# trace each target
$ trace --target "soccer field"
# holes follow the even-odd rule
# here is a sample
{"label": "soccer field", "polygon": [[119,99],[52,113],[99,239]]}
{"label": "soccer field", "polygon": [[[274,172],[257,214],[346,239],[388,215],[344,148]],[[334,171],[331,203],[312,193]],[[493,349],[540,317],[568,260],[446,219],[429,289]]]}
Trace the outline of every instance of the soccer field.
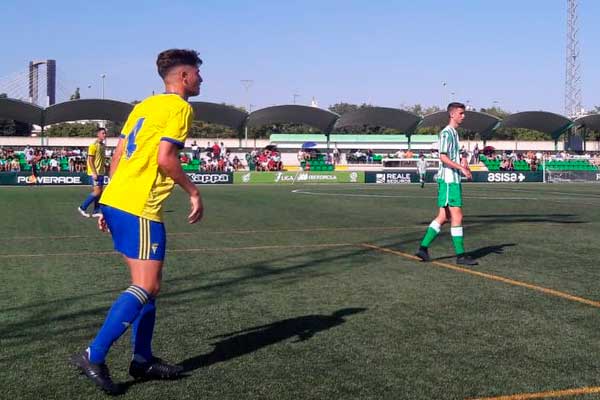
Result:
{"label": "soccer field", "polygon": [[[550,392],[551,398],[600,399],[600,185],[465,184],[465,246],[479,262],[478,267],[457,267],[447,225],[429,250],[436,262],[422,263],[411,258],[435,212],[436,186],[317,185],[201,187],[206,209],[202,223],[187,225],[188,199],[178,188],[166,204],[168,249],[153,346],[157,355],[186,367],[187,377],[171,382],[132,382],[126,373],[130,356],[129,333],[113,347],[107,361],[115,380],[128,386],[124,399],[416,399],[534,398],[511,395]],[[80,217],[75,210],[88,191],[87,187],[0,188],[2,250],[0,254],[2,269],[0,308],[1,399],[90,399],[106,397],[68,365],[68,356],[86,347],[116,296],[128,286],[128,273],[119,255],[113,252],[111,238],[96,229],[95,220]]]}

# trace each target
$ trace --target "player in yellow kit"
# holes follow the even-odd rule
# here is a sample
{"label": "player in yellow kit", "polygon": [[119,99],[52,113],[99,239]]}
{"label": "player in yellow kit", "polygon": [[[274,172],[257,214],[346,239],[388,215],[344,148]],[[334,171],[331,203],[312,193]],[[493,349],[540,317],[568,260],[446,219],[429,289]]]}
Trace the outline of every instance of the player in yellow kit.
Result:
{"label": "player in yellow kit", "polygon": [[100,229],[111,233],[115,249],[122,253],[131,273],[131,284],[114,302],[102,327],[87,349],[71,358],[71,362],[83,373],[102,389],[111,394],[118,394],[122,389],[112,381],[105,360],[109,347],[132,325],[133,358],[129,368],[130,375],[139,379],[170,379],[178,377],[182,372],[181,366],[170,365],[154,356],[151,345],[156,309],[154,300],[160,289],[161,275],[166,247],[166,235],[162,217],[162,204],[170,194],[175,184],[179,184],[189,195],[191,206],[188,222],[192,224],[200,220],[203,214],[203,206],[199,191],[183,171],[178,156],[193,120],[193,109],[186,99],[199,94],[201,79],[198,66],[202,63],[196,51],[172,49],[160,53],[157,60],[158,71],[165,84],[166,93],[147,98],[136,106],[128,118],[114,153],[110,168],[111,180],[100,200],[102,213],[98,223]]}
{"label": "player in yellow kit", "polygon": [[[87,173],[90,177],[92,188],[92,192],[78,208],[78,212],[83,216],[88,218],[92,216],[98,218],[101,214],[99,208],[99,200],[103,190],[106,165],[105,147],[106,129],[100,127],[97,131],[97,140],[89,146],[87,157]],[[87,209],[91,203],[94,203],[93,213],[90,215],[87,211]]]}

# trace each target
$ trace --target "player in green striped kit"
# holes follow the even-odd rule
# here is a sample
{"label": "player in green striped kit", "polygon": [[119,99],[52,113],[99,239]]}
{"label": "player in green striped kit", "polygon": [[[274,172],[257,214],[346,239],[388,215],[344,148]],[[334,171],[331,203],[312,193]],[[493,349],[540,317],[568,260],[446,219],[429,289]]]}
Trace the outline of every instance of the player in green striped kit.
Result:
{"label": "player in green striped kit", "polygon": [[438,202],[439,212],[437,217],[431,222],[416,254],[422,261],[430,261],[428,250],[430,245],[438,235],[442,225],[448,221],[451,221],[451,234],[457,257],[457,264],[466,265],[478,265],[476,261],[466,254],[464,249],[462,219],[463,219],[462,206],[461,173],[470,181],[472,174],[468,167],[461,164],[460,155],[460,147],[457,129],[465,119],[465,104],[454,102],[448,105],[447,110],[449,114],[449,124],[439,133],[439,143],[440,163],[438,173]]}

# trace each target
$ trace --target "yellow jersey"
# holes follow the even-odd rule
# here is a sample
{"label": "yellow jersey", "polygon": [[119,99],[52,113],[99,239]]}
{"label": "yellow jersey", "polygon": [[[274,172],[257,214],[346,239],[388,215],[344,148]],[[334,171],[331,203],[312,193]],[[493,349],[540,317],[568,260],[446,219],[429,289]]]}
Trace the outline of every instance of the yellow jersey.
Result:
{"label": "yellow jersey", "polygon": [[174,186],[174,181],[159,169],[157,159],[160,141],[167,141],[175,144],[182,149],[194,118],[192,106],[177,94],[162,94],[147,98],[136,106],[130,114],[125,124],[121,135],[123,146],[122,155],[108,185],[102,194],[101,203],[149,220],[162,222],[162,204],[170,194]]}
{"label": "yellow jersey", "polygon": [[[97,140],[88,147],[88,157],[93,155],[94,159],[93,164],[98,175],[105,175],[106,171],[105,164],[106,160],[105,151],[105,146],[103,142]],[[91,176],[93,173],[89,160],[86,162],[87,168],[87,174]]]}

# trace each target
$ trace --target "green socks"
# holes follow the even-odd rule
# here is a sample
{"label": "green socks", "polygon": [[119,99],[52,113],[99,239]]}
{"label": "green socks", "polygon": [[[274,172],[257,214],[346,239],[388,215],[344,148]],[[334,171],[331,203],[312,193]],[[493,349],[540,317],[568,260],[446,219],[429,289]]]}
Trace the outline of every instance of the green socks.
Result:
{"label": "green socks", "polygon": [[455,248],[456,254],[458,256],[462,255],[465,251],[464,252],[463,230],[462,226],[458,226],[454,227],[451,227],[451,234],[453,243]]}
{"label": "green socks", "polygon": [[[465,250],[464,249],[463,230],[462,226],[452,226],[451,229],[451,235],[455,250],[457,256],[464,254]],[[439,223],[435,220],[431,222],[421,243],[421,247],[428,248],[430,245],[438,235],[440,231],[441,227]]]}
{"label": "green socks", "polygon": [[434,240],[438,235],[440,231],[441,225],[435,220],[431,222],[421,243],[421,247],[423,247],[427,248]]}

